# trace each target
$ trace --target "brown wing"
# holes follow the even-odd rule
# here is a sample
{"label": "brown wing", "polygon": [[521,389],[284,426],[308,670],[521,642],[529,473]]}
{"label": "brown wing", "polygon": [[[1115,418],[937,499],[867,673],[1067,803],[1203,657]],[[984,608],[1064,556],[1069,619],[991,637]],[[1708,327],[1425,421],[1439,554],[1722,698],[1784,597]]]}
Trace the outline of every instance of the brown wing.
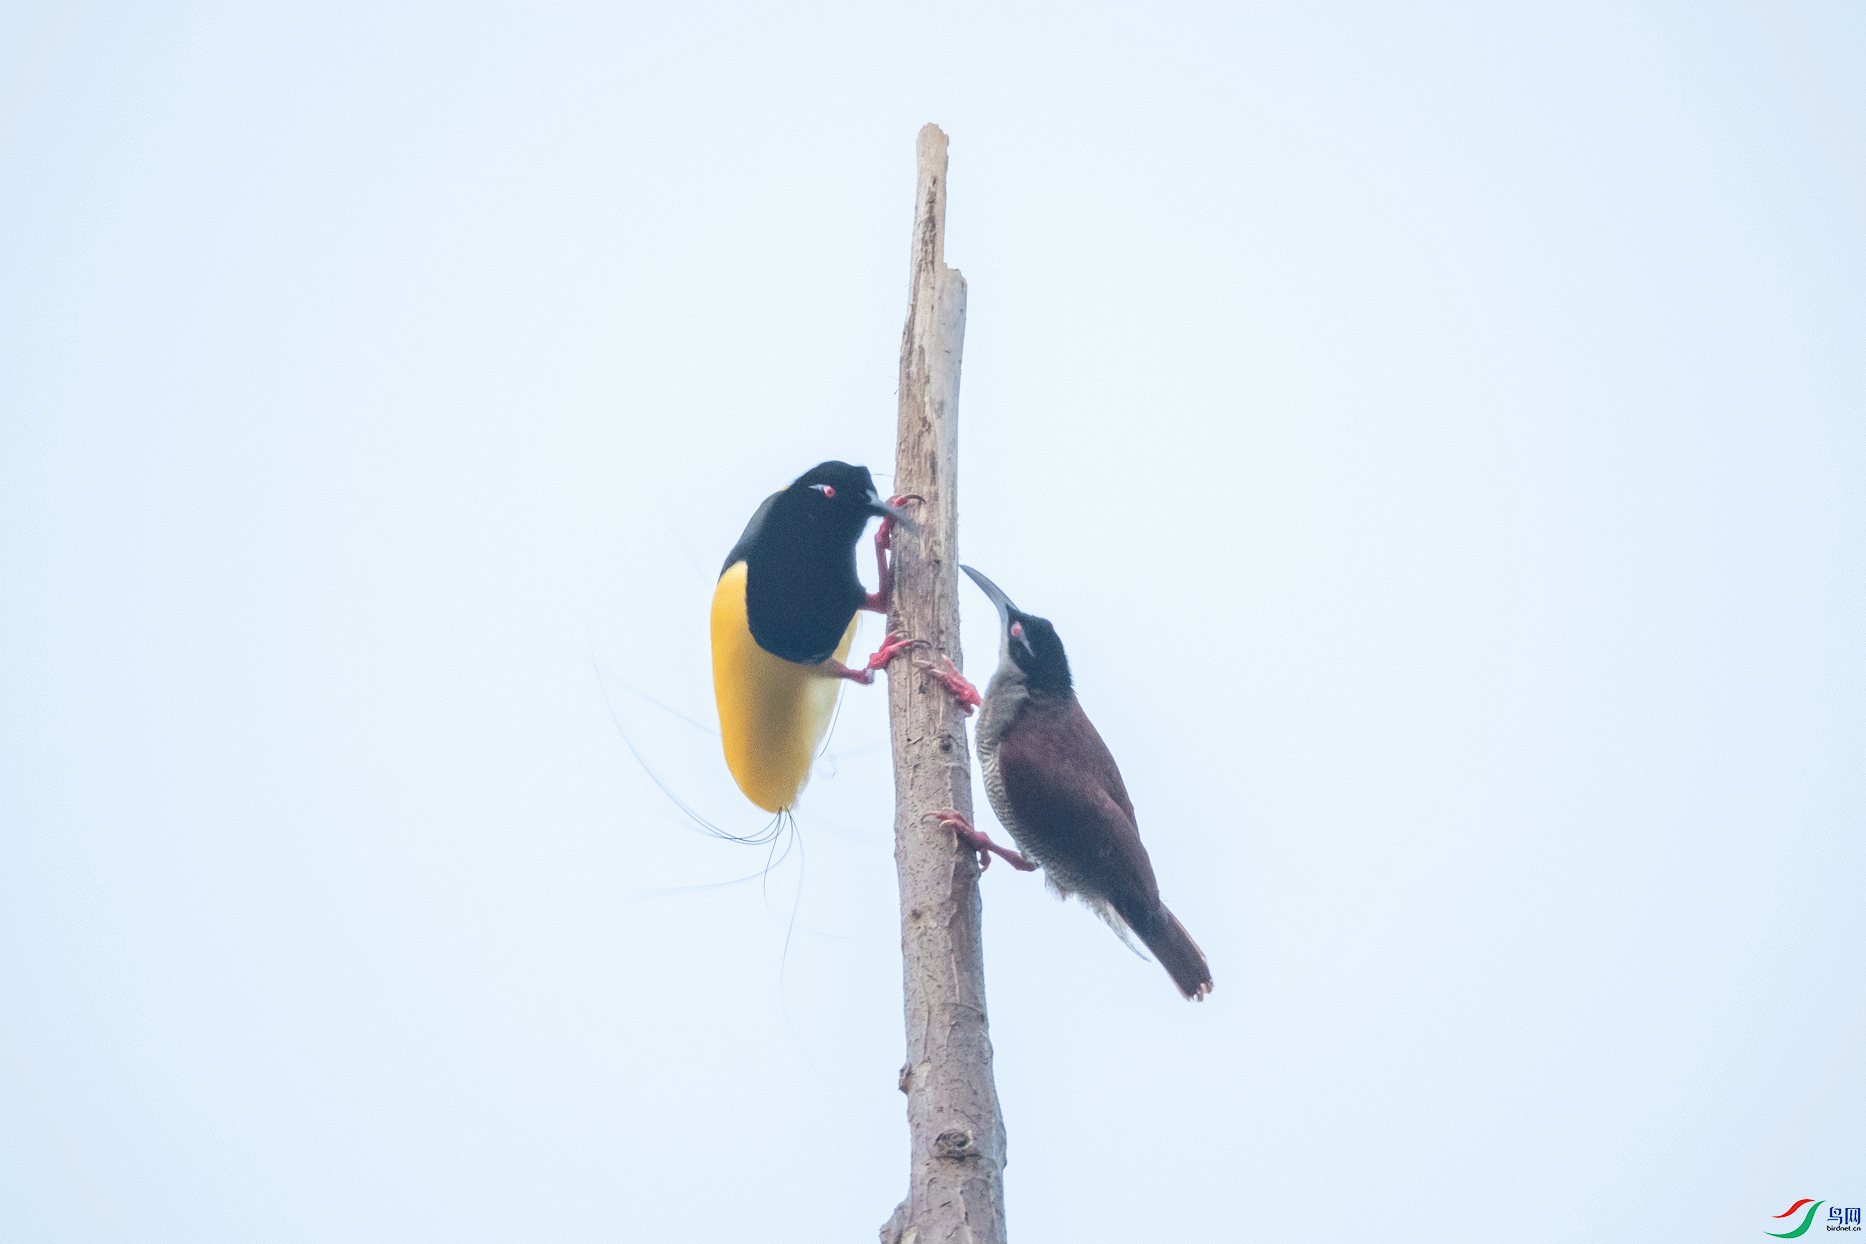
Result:
{"label": "brown wing", "polygon": [[1000,743],[998,754],[1005,792],[1016,818],[1020,841],[1025,838],[1052,877],[1066,889],[1080,890],[1109,900],[1122,914],[1151,912],[1159,906],[1158,886],[1148,856],[1138,834],[1134,810],[1112,755],[1072,694],[1066,705],[1046,704],[1034,697]]}

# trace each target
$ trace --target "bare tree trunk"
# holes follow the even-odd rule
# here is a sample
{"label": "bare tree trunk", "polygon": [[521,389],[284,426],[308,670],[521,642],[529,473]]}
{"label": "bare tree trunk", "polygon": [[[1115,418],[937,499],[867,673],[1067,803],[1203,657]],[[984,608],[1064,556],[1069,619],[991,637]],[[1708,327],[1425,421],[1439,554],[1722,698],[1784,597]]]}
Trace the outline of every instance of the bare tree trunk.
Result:
{"label": "bare tree trunk", "polygon": [[[971,816],[970,767],[963,712],[938,684],[896,665],[888,683],[896,789],[896,857],[901,897],[907,1055],[899,1083],[908,1100],[911,1153],[910,1192],[880,1233],[883,1244],[1001,1244],[1005,1237],[1002,1178],[1006,1140],[993,1080],[984,988],[978,872],[973,853],[959,848],[951,832],[925,816],[949,808]],[[963,276],[943,264],[948,136],[930,123],[918,137],[918,185],[910,277],[910,300],[901,353],[896,490],[924,497],[921,535],[896,539],[890,627],[934,645],[929,652],[960,658],[956,542],[956,423],[966,292]]]}

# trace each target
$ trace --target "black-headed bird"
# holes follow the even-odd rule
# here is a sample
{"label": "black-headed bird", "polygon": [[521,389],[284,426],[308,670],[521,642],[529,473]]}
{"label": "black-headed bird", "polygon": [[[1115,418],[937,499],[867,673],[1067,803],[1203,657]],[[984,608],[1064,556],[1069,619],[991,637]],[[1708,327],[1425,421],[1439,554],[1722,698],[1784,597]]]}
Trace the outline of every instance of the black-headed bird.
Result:
{"label": "black-headed bird", "polygon": [[[726,559],[711,604],[712,669],[725,756],[736,782],[753,804],[775,813],[794,807],[829,724],[844,681],[872,684],[874,673],[911,643],[892,634],[862,669],[843,665],[855,635],[858,610],[885,612],[889,585],[888,551],[892,525],[915,526],[898,506],[905,498],[881,501],[868,469],[833,460],[819,464],[761,504]],[[877,593],[867,594],[856,573],[856,546],[870,517],[884,520],[875,540],[880,581]]]}
{"label": "black-headed bird", "polygon": [[[1146,944],[1187,999],[1200,1000],[1212,989],[1212,976],[1202,953],[1177,918],[1163,904],[1149,856],[1140,839],[1134,809],[1114,759],[1078,701],[1062,643],[1050,621],[1020,611],[994,583],[970,567],[962,567],[996,605],[1001,621],[1000,662],[985,692],[975,737],[990,805],[1024,855],[997,846],[953,811],[934,814],[978,854],[982,869],[994,851],[1019,868],[1043,867],[1047,884],[1060,898],[1075,893],[1132,947],[1130,933]],[[980,703],[977,693],[947,662],[944,670],[920,662],[969,707]]]}

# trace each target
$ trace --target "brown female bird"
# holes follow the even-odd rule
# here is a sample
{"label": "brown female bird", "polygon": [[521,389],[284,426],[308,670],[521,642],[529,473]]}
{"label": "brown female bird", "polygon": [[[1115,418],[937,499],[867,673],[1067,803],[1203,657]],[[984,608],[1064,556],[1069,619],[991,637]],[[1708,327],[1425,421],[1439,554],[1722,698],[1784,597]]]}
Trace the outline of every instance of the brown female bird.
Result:
{"label": "brown female bird", "polygon": [[[938,816],[980,855],[981,869],[994,851],[1019,868],[1043,867],[1049,887],[1060,896],[1075,893],[1132,947],[1131,934],[1147,945],[1187,999],[1200,1000],[1212,990],[1212,977],[1201,950],[1162,902],[1150,859],[1139,837],[1134,809],[1114,759],[1077,700],[1064,648],[1050,621],[1020,611],[996,585],[971,567],[961,567],[997,606],[1001,622],[1000,663],[987,688],[976,733],[977,749],[992,809],[1030,861],[993,843],[953,811]],[[978,692],[948,667],[931,671],[964,702],[978,704]]]}

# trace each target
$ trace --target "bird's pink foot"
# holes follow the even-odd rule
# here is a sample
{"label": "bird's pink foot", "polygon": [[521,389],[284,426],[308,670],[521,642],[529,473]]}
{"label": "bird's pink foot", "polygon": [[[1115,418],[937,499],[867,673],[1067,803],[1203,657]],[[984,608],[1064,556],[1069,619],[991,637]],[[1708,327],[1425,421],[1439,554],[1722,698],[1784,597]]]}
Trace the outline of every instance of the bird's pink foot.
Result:
{"label": "bird's pink foot", "polygon": [[[878,590],[865,598],[861,608],[870,612],[887,613],[891,586],[891,561],[888,555],[891,548],[892,533],[895,521],[892,517],[883,517],[874,539],[878,576]],[[888,505],[899,508],[909,501],[921,502],[925,499],[917,495],[896,495],[889,499]]]}
{"label": "bird's pink foot", "polygon": [[971,715],[974,709],[982,704],[982,698],[976,687],[963,677],[947,655],[941,654],[939,666],[930,661],[915,661],[915,667],[926,672],[943,686],[963,708],[967,716]]}
{"label": "bird's pink foot", "polygon": [[832,659],[825,664],[834,676],[846,679],[862,685],[871,685],[874,680],[874,672],[884,668],[893,657],[921,642],[909,639],[898,634],[890,634],[882,645],[868,660],[862,669],[852,669]]}
{"label": "bird's pink foot", "polygon": [[1001,847],[982,832],[974,828],[966,817],[955,810],[950,809],[940,812],[927,814],[927,818],[936,820],[943,826],[951,830],[968,849],[976,853],[980,872],[984,872],[989,866],[991,854],[998,854],[1019,871],[1034,871],[1039,866],[1020,853]]}

